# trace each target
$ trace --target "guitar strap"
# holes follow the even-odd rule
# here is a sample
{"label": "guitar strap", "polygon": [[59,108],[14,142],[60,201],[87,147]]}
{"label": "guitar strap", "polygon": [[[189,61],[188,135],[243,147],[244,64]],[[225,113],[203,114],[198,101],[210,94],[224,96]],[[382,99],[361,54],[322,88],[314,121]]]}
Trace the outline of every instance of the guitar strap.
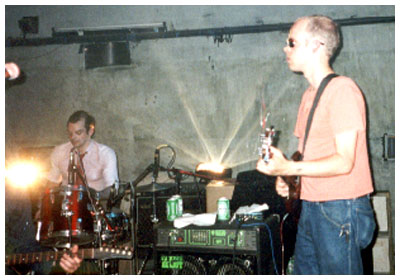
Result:
{"label": "guitar strap", "polygon": [[303,158],[307,140],[311,126],[312,121],[314,113],[319,101],[322,94],[327,85],[333,77],[334,78],[338,76],[338,75],[334,73],[331,73],[324,78],[320,84],[311,109],[309,113],[306,127],[304,139],[303,143],[303,147],[300,160]]}

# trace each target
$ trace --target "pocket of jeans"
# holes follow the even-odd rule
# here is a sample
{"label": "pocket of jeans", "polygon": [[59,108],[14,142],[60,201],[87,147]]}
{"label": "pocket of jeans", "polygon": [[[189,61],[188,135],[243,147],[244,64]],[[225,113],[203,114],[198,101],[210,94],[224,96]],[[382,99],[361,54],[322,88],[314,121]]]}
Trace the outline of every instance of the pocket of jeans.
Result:
{"label": "pocket of jeans", "polygon": [[356,240],[361,249],[365,248],[369,245],[372,240],[376,226],[375,217],[374,218],[374,213],[370,205],[366,206],[363,205],[363,207],[356,208],[357,230],[357,237],[356,235],[357,240]]}
{"label": "pocket of jeans", "polygon": [[350,218],[349,211],[347,210],[349,206],[347,205],[345,201],[328,201],[330,202],[325,202],[320,204],[320,209],[322,214],[328,222],[338,229],[339,229],[343,226],[341,225],[347,224],[350,222]]}

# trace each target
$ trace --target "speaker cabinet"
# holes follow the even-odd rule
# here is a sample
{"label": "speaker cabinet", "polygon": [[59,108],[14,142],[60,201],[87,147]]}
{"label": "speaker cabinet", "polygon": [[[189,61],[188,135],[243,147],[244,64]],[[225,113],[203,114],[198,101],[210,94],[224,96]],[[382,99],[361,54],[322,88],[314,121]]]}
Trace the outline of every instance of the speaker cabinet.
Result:
{"label": "speaker cabinet", "polygon": [[395,256],[393,240],[392,229],[391,206],[390,193],[387,191],[377,191],[371,198],[372,204],[375,212],[378,231],[377,237],[375,241],[371,244],[372,248],[373,268],[373,274],[395,274]]}
{"label": "speaker cabinet", "polygon": [[[138,193],[136,200],[136,216],[137,226],[136,235],[138,247],[147,247],[153,243],[153,224],[152,219],[154,214],[153,203],[153,193]],[[204,213],[205,209],[205,185],[200,183],[197,187],[194,183],[181,183],[181,194],[183,201],[183,209],[184,213],[190,213],[195,214]],[[159,222],[163,222],[166,221],[166,201],[173,195],[178,193],[178,192],[174,185],[169,183],[165,185],[171,185],[171,188],[166,191],[156,192],[155,195],[156,216]]]}

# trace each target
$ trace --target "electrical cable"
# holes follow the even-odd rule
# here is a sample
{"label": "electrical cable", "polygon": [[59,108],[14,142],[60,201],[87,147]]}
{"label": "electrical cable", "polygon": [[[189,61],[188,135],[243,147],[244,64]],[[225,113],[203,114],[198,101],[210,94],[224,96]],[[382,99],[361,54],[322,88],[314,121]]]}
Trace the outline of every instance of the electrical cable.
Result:
{"label": "electrical cable", "polygon": [[272,256],[275,273],[277,275],[279,274],[278,271],[276,262],[275,257],[274,248],[273,244],[272,233],[267,223],[253,223],[251,224],[244,224],[241,226],[246,227],[263,226],[265,226],[268,231],[269,235],[271,250],[271,254]]}
{"label": "electrical cable", "polygon": [[284,266],[285,260],[284,261],[285,255],[285,248],[284,244],[283,229],[283,225],[286,219],[289,215],[289,213],[286,213],[282,219],[282,222],[280,224],[280,236],[281,242],[282,258],[281,256],[282,262],[282,275],[285,275],[285,264]]}

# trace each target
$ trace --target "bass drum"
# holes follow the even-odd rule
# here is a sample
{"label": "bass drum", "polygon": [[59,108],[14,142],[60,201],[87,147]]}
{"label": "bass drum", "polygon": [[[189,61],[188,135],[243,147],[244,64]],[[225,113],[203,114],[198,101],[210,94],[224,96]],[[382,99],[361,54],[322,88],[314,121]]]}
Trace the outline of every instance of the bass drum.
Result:
{"label": "bass drum", "polygon": [[95,236],[93,226],[93,219],[91,214],[92,208],[87,193],[86,188],[82,186],[62,186],[56,188],[46,189],[41,202],[41,214],[40,221],[38,225],[38,231],[40,235],[40,241],[41,245],[45,246],[65,248],[69,246],[70,236],[73,243],[79,245],[91,243],[95,240]]}

